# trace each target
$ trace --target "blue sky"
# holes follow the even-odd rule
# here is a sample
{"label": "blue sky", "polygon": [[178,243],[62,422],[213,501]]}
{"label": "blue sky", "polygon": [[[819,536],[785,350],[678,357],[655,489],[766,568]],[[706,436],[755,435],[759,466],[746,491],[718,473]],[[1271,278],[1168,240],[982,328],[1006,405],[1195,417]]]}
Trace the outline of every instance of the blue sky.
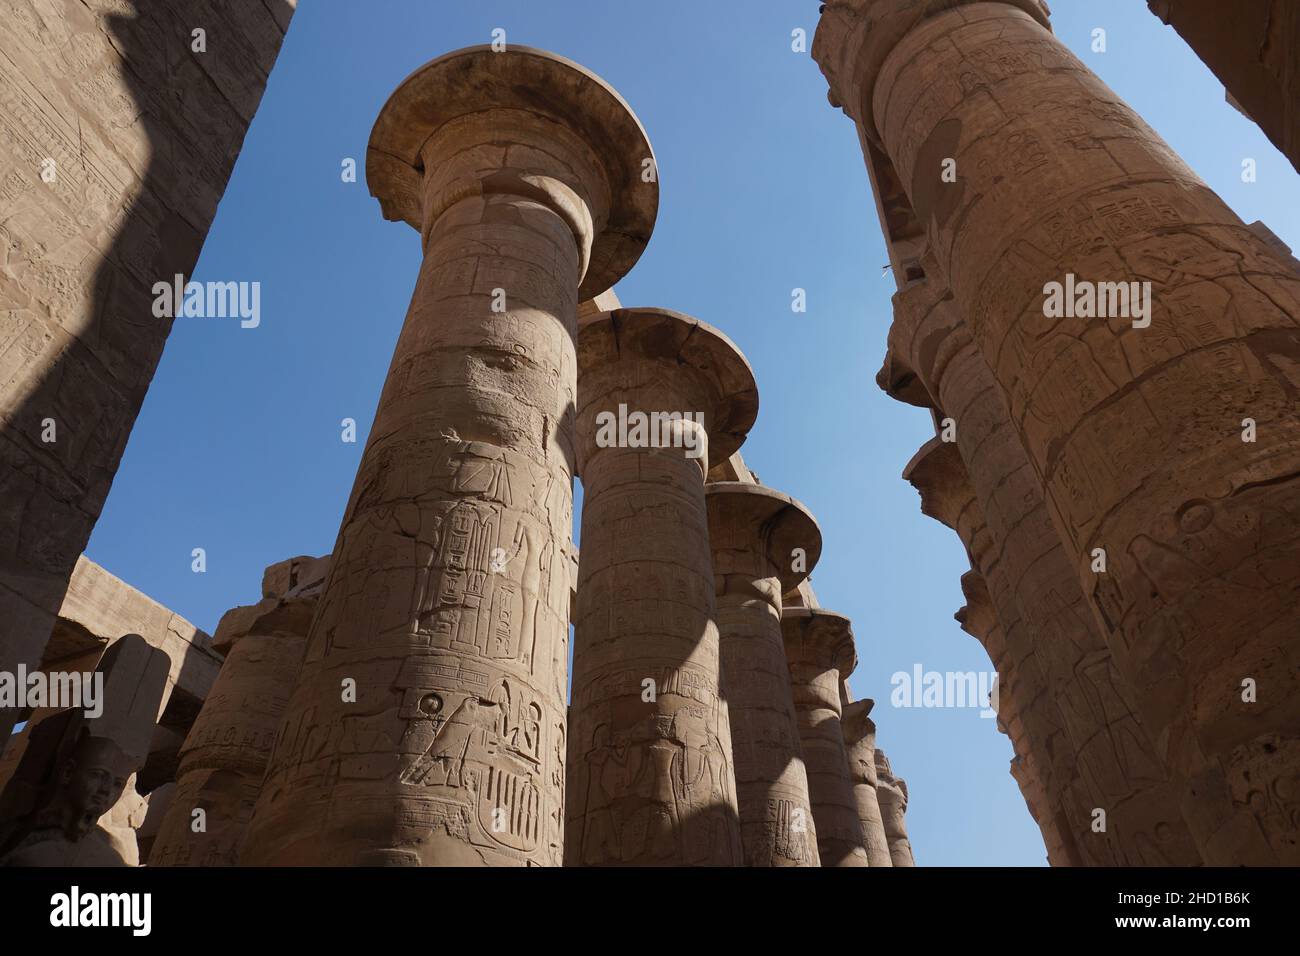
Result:
{"label": "blue sky", "polygon": [[[980,645],[953,622],[967,561],[956,534],[920,514],[917,494],[899,476],[909,457],[933,434],[927,412],[888,400],[873,382],[883,357],[894,288],[853,124],[826,102],[826,85],[810,55],[791,51],[791,30],[816,28],[817,2],[660,0],[656,3],[380,0],[311,0],[296,15],[197,266],[195,280],[261,282],[261,325],[244,330],[236,319],[181,318],[176,324],[87,553],[91,559],[210,632],[227,608],[256,601],[263,567],[288,556],[330,552],[420,262],[419,238],[408,226],[383,221],[363,182],[341,182],[341,162],[350,156],[363,169],[365,144],[380,106],[400,80],[426,60],[506,30],[508,41],[563,53],[607,79],[637,111],[657,152],[662,193],[657,229],[641,262],[616,289],[625,305],[661,306],[687,312],[723,329],[745,352],[757,373],[762,411],[742,453],[766,484],[805,501],[821,523],[826,546],[813,578],[821,603],[854,619],[861,663],[851,682],[855,697],[875,697],[880,743],[910,787],[909,832],[921,865],[1042,865],[1043,844],[1008,771],[1011,746],[977,710],[889,708],[890,674],[913,669],[981,671],[991,666]],[[1224,103],[1223,88],[1183,42],[1138,0],[1053,0],[1055,32],[1156,129],[1247,222],[1263,218],[1292,248],[1300,247],[1300,178],[1254,126]],[[1239,180],[1244,157],[1258,160],[1258,183]],[[807,289],[807,313],[791,312],[791,289]],[[340,441],[345,416],[358,421],[357,444]],[[1107,52],[1089,50],[1095,27],[1107,29]],[[207,573],[190,570],[195,547],[207,551]],[[220,37],[209,37],[209,55],[219,55]]]}

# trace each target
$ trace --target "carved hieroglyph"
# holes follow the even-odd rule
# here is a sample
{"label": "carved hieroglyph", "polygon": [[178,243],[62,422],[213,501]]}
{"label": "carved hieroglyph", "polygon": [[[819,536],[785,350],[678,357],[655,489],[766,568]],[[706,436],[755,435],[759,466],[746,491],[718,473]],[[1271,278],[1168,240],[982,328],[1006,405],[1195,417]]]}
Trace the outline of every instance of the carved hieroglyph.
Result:
{"label": "carved hieroglyph", "polygon": [[[578,455],[583,497],[567,789],[566,864],[739,865],[742,860],[728,709],[719,692],[719,642],[704,487],[707,466],[733,455],[756,418],[758,399],[752,372],[740,352],[721,332],[685,315],[660,309],[620,309],[581,320],[578,342]],[[641,433],[609,434],[623,406],[624,416],[645,415]]]}
{"label": "carved hieroglyph", "polygon": [[821,608],[792,607],[783,609],[781,621],[794,703],[822,867],[870,865],[858,805],[855,799],[841,723],[841,682],[848,679],[857,664],[852,627],[847,617]]}
{"label": "carved hieroglyph", "polygon": [[[1052,525],[1041,490],[982,357],[971,342],[966,327],[931,266],[926,277],[897,293],[886,380],[912,371],[947,414],[959,422],[954,443],[931,440],[904,473],[921,493],[923,511],[957,530],[985,586],[981,594],[999,628],[976,614],[962,624],[983,642],[1001,675],[1001,699],[1013,701],[1026,730],[1017,753],[1031,753],[1051,810],[1037,816],[1049,847],[1058,842],[1073,863],[1092,865],[1199,865],[1201,860],[1162,765],[1096,621],[1089,615],[1073,562],[1067,558]],[[1096,808],[1106,811],[1106,828],[1096,828]]]}
{"label": "carved hieroglyph", "polygon": [[[6,0],[0,7],[0,670],[39,666],[71,575],[104,502],[173,321],[153,312],[154,283],[191,273],[293,13],[296,0],[238,3],[198,0],[179,5],[145,0]],[[17,718],[17,708],[0,708],[0,751]],[[193,52],[191,30],[200,25],[209,32],[212,52]]]}
{"label": "carved hieroglyph", "polygon": [[[1174,787],[1204,863],[1296,863],[1300,858],[1296,768],[1300,763],[1300,670],[1296,658],[1300,576],[1300,420],[1294,415],[1300,354],[1300,275],[1205,186],[1168,146],[1047,30],[1043,5],[1029,0],[934,7],[897,0],[831,0],[823,20],[847,31],[822,63],[838,99],[889,157],[1002,398],[1088,601]],[[1131,308],[1105,318],[1048,318],[1044,288],[1069,276],[1088,283],[1150,282],[1152,307],[1149,326]],[[1106,551],[1106,573],[1093,573],[1090,558],[1097,547]],[[944,182],[945,159],[955,160],[956,180]]]}
{"label": "carved hieroglyph", "polygon": [[893,866],[898,867],[915,867],[911,846],[906,832],[905,819],[908,797],[906,782],[893,775],[888,758],[882,750],[876,749],[874,754],[877,774],[877,785],[876,789],[881,811],[883,825]]}
{"label": "carved hieroglyph", "polygon": [[814,567],[821,551],[821,534],[811,514],[798,501],[765,486],[729,481],[706,484],[710,546],[712,550],[721,644],[721,688],[730,712],[737,789],[745,863],[750,866],[820,866],[817,839],[781,627],[782,595],[794,589]]}
{"label": "carved hieroglyph", "polygon": [[225,652],[225,659],[216,681],[182,747],[174,790],[150,852],[149,865],[223,866],[239,863],[238,851],[253,810],[277,730],[303,656],[307,634],[329,564],[328,558],[298,557],[268,567],[263,580],[263,600],[256,605],[234,608],[223,616],[214,638],[214,647]]}
{"label": "carved hieroglyph", "polygon": [[333,554],[332,565],[240,862],[284,864],[559,865],[562,855],[566,677],[576,369],[574,347],[577,302],[607,289],[633,265],[648,239],[658,204],[653,158],[645,133],[627,105],[600,78],[555,55],[513,45],[506,53],[477,46],[446,55],[417,70],[394,92],[376,122],[367,154],[367,179],[387,218],[404,220],[420,231],[425,257]]}
{"label": "carved hieroglyph", "polygon": [[855,803],[862,830],[870,867],[889,867],[893,865],[877,793],[878,781],[875,758],[876,725],[869,715],[874,705],[874,700],[866,699],[844,705],[841,727],[843,733]]}

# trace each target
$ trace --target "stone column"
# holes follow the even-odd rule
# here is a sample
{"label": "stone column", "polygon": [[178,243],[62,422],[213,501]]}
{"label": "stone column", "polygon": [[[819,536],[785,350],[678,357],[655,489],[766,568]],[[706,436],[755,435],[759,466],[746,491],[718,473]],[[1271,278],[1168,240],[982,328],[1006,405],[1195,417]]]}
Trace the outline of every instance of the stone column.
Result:
{"label": "stone column", "polygon": [[781,627],[782,595],[794,589],[815,565],[821,551],[821,534],[811,514],[798,501],[764,486],[730,481],[706,484],[706,498],[721,642],[721,684],[730,712],[738,798],[745,863],[750,866],[820,866],[817,839]]}
{"label": "stone column", "polygon": [[738,449],[757,414],[758,398],[753,374],[740,351],[720,331],[687,316],[661,309],[621,309],[582,319],[578,341],[578,463],[584,490],[570,718],[565,859],[568,865],[740,865],[742,860],[728,707],[719,692],[719,642],[704,487],[707,465],[725,460]]}
{"label": "stone column", "polygon": [[782,611],[781,623],[797,721],[822,866],[866,867],[870,863],[853,788],[841,724],[841,682],[847,679],[858,663],[850,621],[842,615],[819,608],[789,607]]}
{"label": "stone column", "polygon": [[[231,609],[222,617],[212,645],[226,655],[218,677],[182,747],[175,785],[148,858],[150,866],[229,866],[239,864],[239,848],[257,798],[278,727],[303,656],[307,634],[329,564],[328,558],[298,557],[267,567],[263,580],[263,599],[259,604]],[[194,811],[202,809],[203,828],[196,831]]]}
{"label": "stone column", "polygon": [[893,867],[877,791],[878,779],[875,760],[876,726],[869,716],[874,704],[873,700],[866,699],[845,704],[841,724],[855,803],[870,867]]}
{"label": "stone column", "polygon": [[[1300,357],[1300,277],[1183,164],[1168,146],[1048,31],[1043,4],[1030,1],[924,6],[898,0],[841,0],[825,10],[847,32],[824,62],[837,96],[888,155],[1020,436],[1054,523],[1171,780],[1205,864],[1300,862],[1293,777],[1300,762],[1300,676],[1293,650],[1300,619],[1300,514],[1294,477],[1300,470],[1300,424],[1291,369]],[[1068,316],[1055,317],[1047,292],[1073,287]],[[1098,547],[1106,552],[1106,572],[1093,573],[1090,557]]]}
{"label": "stone column", "polygon": [[562,857],[566,678],[576,368],[574,350],[577,303],[610,287],[632,267],[648,239],[658,204],[652,153],[641,125],[621,98],[599,78],[561,57],[519,46],[501,53],[479,46],[448,54],[418,69],[393,93],[376,122],[367,153],[367,179],[387,218],[403,220],[420,231],[425,257],[333,554],[332,565],[240,862],[312,865],[559,865]]}
{"label": "stone column", "polygon": [[877,772],[877,795],[880,803],[883,825],[893,867],[914,867],[915,863],[905,826],[905,816],[908,800],[908,792],[905,780],[893,776],[888,758],[882,750],[876,749],[874,754]]}

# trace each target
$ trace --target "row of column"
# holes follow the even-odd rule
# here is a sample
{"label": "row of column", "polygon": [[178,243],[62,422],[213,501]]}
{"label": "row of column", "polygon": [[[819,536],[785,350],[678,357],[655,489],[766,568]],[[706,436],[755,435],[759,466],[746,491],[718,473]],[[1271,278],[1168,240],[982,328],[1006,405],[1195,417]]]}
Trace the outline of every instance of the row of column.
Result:
{"label": "row of column", "polygon": [[[664,309],[619,309],[578,318],[577,303],[609,288],[633,265],[649,237],[658,201],[653,154],[637,119],[613,90],[583,68],[541,50],[481,48],[450,53],[413,73],[384,106],[371,138],[366,175],[388,218],[405,220],[421,232],[425,258],[313,618],[291,617],[303,654],[291,690],[275,706],[246,707],[237,691],[258,655],[292,653],[283,633],[255,641],[285,604],[254,611],[187,751],[173,813],[155,846],[154,862],[237,861],[281,865],[858,865],[911,862],[901,821],[907,793],[874,749],[874,726],[858,719],[844,736],[841,686],[856,662],[848,620],[820,609],[783,605],[819,560],[821,531],[800,502],[756,483],[705,479],[736,452],[757,415],[757,390],[747,361],[721,331]],[[222,811],[235,832],[196,854],[186,819],[217,779],[244,796],[262,754],[237,767],[224,744],[259,732],[273,710],[282,711],[260,788]],[[572,481],[576,469],[584,487],[574,638],[572,701],[566,712]],[[850,771],[849,750],[870,767],[861,780]]]}
{"label": "row of column", "polygon": [[[832,95],[857,124],[900,290],[883,385],[903,401],[930,406],[954,427],[960,471],[937,459],[913,462],[971,508],[949,509],[997,610],[999,649],[1020,686],[1012,701],[1025,750],[1016,773],[1052,821],[1043,830],[1061,858],[1082,863],[1277,864],[1296,863],[1300,708],[1293,640],[1300,617],[1300,519],[1295,488],[1300,456],[1294,380],[1282,372],[1300,357],[1300,274],[1198,178],[1144,122],[1053,36],[1042,0],[926,4],[908,0],[827,0],[813,48]],[[1097,319],[1086,309],[1053,318],[1043,300],[1051,282],[1146,285],[1147,307]]]}

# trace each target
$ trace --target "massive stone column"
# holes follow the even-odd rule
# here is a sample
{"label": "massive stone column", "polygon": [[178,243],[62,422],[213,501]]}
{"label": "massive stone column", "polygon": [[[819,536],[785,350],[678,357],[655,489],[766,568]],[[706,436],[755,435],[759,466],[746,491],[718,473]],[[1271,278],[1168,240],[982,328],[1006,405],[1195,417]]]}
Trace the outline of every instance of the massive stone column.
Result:
{"label": "massive stone column", "polygon": [[883,825],[893,867],[915,867],[911,846],[905,829],[905,816],[908,800],[908,791],[905,781],[893,775],[889,761],[883,750],[876,749],[874,755],[877,773],[877,794],[881,809]]}
{"label": "massive stone column", "polygon": [[[154,312],[155,284],[191,274],[296,6],[296,0],[241,4],[193,0],[183,7],[138,0],[86,3],[75,0],[8,0],[0,13],[0,351],[0,670],[35,669],[41,662],[72,574],[102,508],[173,321]],[[0,752],[19,716],[16,709],[0,707]],[[205,28],[211,48],[194,52],[192,29]],[[231,276],[217,280],[259,280],[266,276]]]}
{"label": "massive stone column", "polygon": [[[582,320],[578,341],[578,456],[583,502],[570,716],[565,860],[570,865],[741,865],[742,859],[728,708],[719,691],[719,640],[704,486],[707,467],[734,454],[757,416],[758,396],[753,374],[741,353],[722,332],[687,316],[661,309],[621,309]],[[631,426],[618,435],[620,421]]]}
{"label": "massive stone column", "polygon": [[[1178,792],[1185,817],[1205,863],[1295,863],[1300,857],[1293,782],[1300,759],[1300,691],[1294,638],[1300,618],[1294,592],[1300,584],[1300,427],[1292,369],[1300,355],[1300,277],[1189,170],[1143,122],[1048,32],[1043,6],[1033,1],[925,6],[900,0],[845,0],[828,4],[825,14],[843,27],[836,50],[821,57],[836,96],[889,158],[1008,411],[1093,612]],[[1053,283],[1077,288],[1066,317],[1056,317],[1046,300]],[[1092,571],[1095,548],[1106,552],[1106,572]]]}
{"label": "massive stone column", "polygon": [[848,703],[844,706],[841,724],[857,815],[863,832],[865,850],[871,867],[889,867],[893,866],[877,791],[878,781],[875,758],[876,742],[876,724],[868,717],[875,703],[870,698]]}
{"label": "massive stone column", "polygon": [[815,565],[821,551],[821,534],[811,514],[798,501],[764,486],[730,481],[706,484],[709,533],[717,595],[721,653],[721,685],[730,713],[737,788],[745,864],[751,866],[820,866],[817,839],[781,627],[782,595],[794,589]]}
{"label": "massive stone column", "polygon": [[[298,557],[267,567],[263,580],[263,598],[258,604],[231,609],[223,617],[214,636],[214,646],[226,656],[216,681],[182,747],[175,786],[150,852],[149,865],[235,866],[239,861],[238,851],[258,795],[276,732],[303,656],[307,635],[328,566],[328,558]],[[202,810],[202,826],[196,826],[195,810]]]}
{"label": "massive stone column", "polygon": [[854,671],[857,661],[850,621],[842,615],[819,608],[789,607],[782,611],[781,622],[802,754],[804,758],[821,866],[869,866],[869,860],[841,725],[841,683]]}
{"label": "massive stone column", "polygon": [[330,573],[240,859],[253,864],[559,865],[562,855],[566,679],[576,366],[574,348],[577,303],[608,288],[632,266],[647,242],[658,203],[652,152],[629,106],[600,78],[555,55],[518,46],[501,53],[477,46],[449,54],[419,68],[390,96],[373,129],[367,157],[367,179],[387,218],[403,220],[420,231],[425,257],[335,547]]}

